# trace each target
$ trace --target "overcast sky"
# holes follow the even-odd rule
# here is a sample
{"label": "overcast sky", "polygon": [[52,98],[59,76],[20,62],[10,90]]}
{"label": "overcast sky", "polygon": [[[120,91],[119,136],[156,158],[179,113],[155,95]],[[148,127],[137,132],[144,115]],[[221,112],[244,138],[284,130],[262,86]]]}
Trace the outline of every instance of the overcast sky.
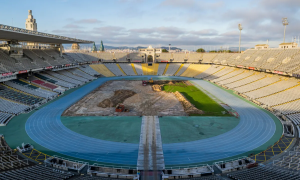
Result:
{"label": "overcast sky", "polygon": [[239,36],[238,23],[243,24],[242,39],[242,46],[247,47],[252,47],[256,44],[269,42],[270,46],[277,47],[283,40],[283,32],[282,17],[287,17],[290,23],[287,28],[286,37],[286,41],[291,42],[292,38],[300,36],[300,0],[190,0],[25,0],[8,0],[6,1],[1,1],[0,24],[11,25],[18,27],[25,28],[25,21],[29,9],[33,10],[33,16],[37,19],[38,27],[38,31],[50,33],[94,41],[98,44],[102,39],[105,45],[120,46],[146,46],[150,45],[155,46],[168,46],[168,44],[175,46],[192,50],[201,47],[217,47],[224,46],[237,47]]}

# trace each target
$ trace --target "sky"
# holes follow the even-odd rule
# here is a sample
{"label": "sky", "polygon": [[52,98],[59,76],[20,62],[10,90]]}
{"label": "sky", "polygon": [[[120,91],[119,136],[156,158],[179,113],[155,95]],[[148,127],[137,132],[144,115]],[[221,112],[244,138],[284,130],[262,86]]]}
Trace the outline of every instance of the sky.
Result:
{"label": "sky", "polygon": [[282,18],[287,16],[289,23],[286,32],[286,42],[291,42],[294,37],[300,36],[300,0],[25,0],[15,0],[13,1],[1,1],[0,24],[15,26],[16,27],[25,28],[25,21],[28,14],[28,10],[32,10],[38,25],[38,31],[82,39],[95,41],[98,45],[102,39],[105,45],[116,46],[150,46],[157,47],[170,45],[186,49],[193,50],[198,48],[215,49],[222,47],[238,47],[239,39],[238,23],[243,25],[241,47],[253,47],[257,44],[266,43],[268,39],[270,47],[277,47],[283,41],[284,27],[282,24]]}

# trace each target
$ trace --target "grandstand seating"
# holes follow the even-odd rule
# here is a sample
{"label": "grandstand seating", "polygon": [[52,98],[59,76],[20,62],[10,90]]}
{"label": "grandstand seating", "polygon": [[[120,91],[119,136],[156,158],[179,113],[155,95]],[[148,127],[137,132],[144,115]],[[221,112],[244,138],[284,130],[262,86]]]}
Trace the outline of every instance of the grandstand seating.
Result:
{"label": "grandstand seating", "polygon": [[201,62],[204,63],[211,63],[212,61],[218,54],[214,53],[203,53],[202,60]]}
{"label": "grandstand seating", "polygon": [[26,105],[11,101],[8,99],[4,99],[0,97],[0,105],[1,103],[0,111],[10,113],[17,115],[23,112],[25,112],[29,110],[30,110],[30,106]]}
{"label": "grandstand seating", "polygon": [[105,65],[108,69],[110,71],[117,76],[124,76],[125,75],[119,68],[116,63],[106,63]]}
{"label": "grandstand seating", "polygon": [[96,78],[84,72],[79,69],[75,68],[71,69],[68,70],[68,71],[75,75],[78,75],[76,76],[81,77],[88,80],[92,80],[96,79]]}
{"label": "grandstand seating", "polygon": [[84,59],[83,59],[80,57],[75,53],[66,53],[62,56],[64,57],[70,61],[75,62],[80,62],[78,63],[82,62],[85,62]]}
{"label": "grandstand seating", "polygon": [[103,76],[110,77],[115,76],[115,74],[114,74],[103,64],[94,64],[89,66],[92,68],[100,74],[105,75]]}
{"label": "grandstand seating", "polygon": [[126,63],[121,63],[119,64],[120,66],[126,74],[126,75],[131,76],[132,76],[136,75],[132,67],[132,64]]}
{"label": "grandstand seating", "polygon": [[5,51],[0,50],[0,56],[2,68],[1,68],[3,73],[8,72],[17,72],[21,70],[22,70],[26,69],[19,63],[14,59],[12,58],[4,52]]}
{"label": "grandstand seating", "polygon": [[19,91],[14,90],[16,89],[9,88],[9,87],[4,85],[0,85],[0,97],[1,97],[12,100],[13,101],[28,105],[34,105],[39,103],[43,101],[43,98],[38,97],[27,94],[25,94]]}
{"label": "grandstand seating", "polygon": [[186,59],[187,61],[187,54],[183,53],[174,53],[172,54],[173,56],[172,62],[185,62]]}
{"label": "grandstand seating", "polygon": [[139,75],[143,75],[143,72],[142,65],[138,63],[132,63],[132,66],[133,64],[135,71],[136,69],[136,74]]}
{"label": "grandstand seating", "polygon": [[9,113],[1,112],[0,113],[0,124],[2,125],[6,125],[13,116],[14,118],[14,115]]}
{"label": "grandstand seating", "polygon": [[[256,72],[245,70],[238,70],[240,71],[236,72],[238,74],[231,77],[226,79],[226,80],[218,82],[219,84],[227,86],[227,84],[233,83],[234,82],[239,81],[253,75]],[[242,73],[239,73],[240,72]]]}
{"label": "grandstand seating", "polygon": [[213,65],[212,66],[202,73],[196,76],[196,78],[201,79],[205,78],[216,73],[221,70],[225,68],[223,66],[219,66]]}
{"label": "grandstand seating", "polygon": [[85,83],[89,81],[88,80],[80,76],[78,76],[72,73],[67,70],[63,71],[56,71],[55,73],[61,74],[62,75],[66,77],[71,79],[72,80],[76,80],[80,83],[81,82]]}
{"label": "grandstand seating", "polygon": [[104,52],[100,52],[102,53],[98,53],[99,58],[104,62],[113,62],[114,56],[114,54],[112,53]]}
{"label": "grandstand seating", "polygon": [[83,65],[79,67],[80,70],[92,76],[99,75],[101,74],[99,73],[90,67],[91,66],[85,65]]}
{"label": "grandstand seating", "polygon": [[127,58],[128,60],[127,54],[128,53],[115,53],[114,55],[117,62],[128,62],[128,61]]}
{"label": "grandstand seating", "polygon": [[5,84],[11,87],[26,93],[34,95],[34,96],[38,96],[44,98],[52,98],[56,96],[58,94],[50,91],[44,90],[28,84],[22,81],[18,80],[11,80],[13,81],[9,81],[5,82]]}
{"label": "grandstand seating", "polygon": [[68,179],[73,176],[74,176],[74,174],[70,172],[59,170],[48,167],[46,167],[42,165],[36,165],[34,166],[26,167],[19,169],[8,171],[7,171],[0,173],[0,179],[7,179],[5,180],[12,179],[50,179],[57,180],[64,179]]}
{"label": "grandstand seating", "polygon": [[189,53],[188,56],[188,62],[194,63],[198,63],[202,58],[202,55],[204,54],[200,53]]}
{"label": "grandstand seating", "polygon": [[156,57],[156,61],[159,62],[167,62],[165,61],[170,62],[171,58],[172,60],[171,53],[161,53],[157,56]]}
{"label": "grandstand seating", "polygon": [[146,64],[142,64],[143,75],[157,75],[159,64],[157,63],[153,63],[152,65]]}
{"label": "grandstand seating", "polygon": [[207,63],[221,64],[225,64],[223,65],[227,64],[227,59],[228,59],[232,56],[236,54],[230,53],[218,53],[213,59],[212,58],[210,63],[210,57],[207,61],[209,62]]}
{"label": "grandstand seating", "polygon": [[185,71],[189,66],[191,64],[182,64],[179,68],[174,74],[176,76],[180,76],[184,71],[185,73]]}
{"label": "grandstand seating", "polygon": [[57,82],[54,84],[57,84],[64,87],[73,88],[82,84],[82,82],[75,80],[72,79],[65,76],[61,75],[58,73],[51,71],[46,71],[42,73],[39,74],[51,80],[53,80]]}
{"label": "grandstand seating", "polygon": [[263,167],[260,166],[249,169],[246,169],[238,171],[232,172],[226,175],[231,179],[246,180],[254,179],[257,180],[272,180],[276,179],[285,180],[296,180],[300,178],[300,176],[298,173],[281,169],[272,167]]}
{"label": "grandstand seating", "polygon": [[165,74],[167,76],[172,76],[176,73],[179,68],[180,68],[181,64],[177,63],[171,63],[173,64],[169,64],[169,66]]}
{"label": "grandstand seating", "polygon": [[161,63],[160,65],[159,63],[158,72],[157,70],[157,75],[161,76],[161,74],[162,76],[164,72],[167,64],[165,63]]}
{"label": "grandstand seating", "polygon": [[209,65],[195,64],[191,64],[181,75],[181,76],[190,77],[194,77],[200,74],[206,70],[211,66]]}

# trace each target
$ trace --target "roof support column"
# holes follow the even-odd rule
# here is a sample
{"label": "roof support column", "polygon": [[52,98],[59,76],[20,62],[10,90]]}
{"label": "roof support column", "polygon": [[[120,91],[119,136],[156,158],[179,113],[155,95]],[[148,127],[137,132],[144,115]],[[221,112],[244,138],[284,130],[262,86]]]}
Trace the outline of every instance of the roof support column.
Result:
{"label": "roof support column", "polygon": [[62,51],[63,47],[61,43],[59,47],[60,51],[60,57],[62,57]]}

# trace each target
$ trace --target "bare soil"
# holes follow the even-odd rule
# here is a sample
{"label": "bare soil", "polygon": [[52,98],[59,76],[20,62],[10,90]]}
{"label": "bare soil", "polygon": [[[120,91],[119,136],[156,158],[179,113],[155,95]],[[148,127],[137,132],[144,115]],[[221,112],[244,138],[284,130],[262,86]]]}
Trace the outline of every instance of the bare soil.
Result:
{"label": "bare soil", "polygon": [[[158,92],[154,92],[151,85],[143,86],[141,81],[109,81],[95,89],[95,90],[73,105],[64,112],[62,116],[186,116],[188,115],[184,110],[183,106],[173,93],[169,93],[162,91]],[[115,106],[119,103],[123,103],[126,109],[129,109],[130,112],[115,112]],[[161,85],[165,83],[171,83],[168,81],[155,81],[154,84]]]}

